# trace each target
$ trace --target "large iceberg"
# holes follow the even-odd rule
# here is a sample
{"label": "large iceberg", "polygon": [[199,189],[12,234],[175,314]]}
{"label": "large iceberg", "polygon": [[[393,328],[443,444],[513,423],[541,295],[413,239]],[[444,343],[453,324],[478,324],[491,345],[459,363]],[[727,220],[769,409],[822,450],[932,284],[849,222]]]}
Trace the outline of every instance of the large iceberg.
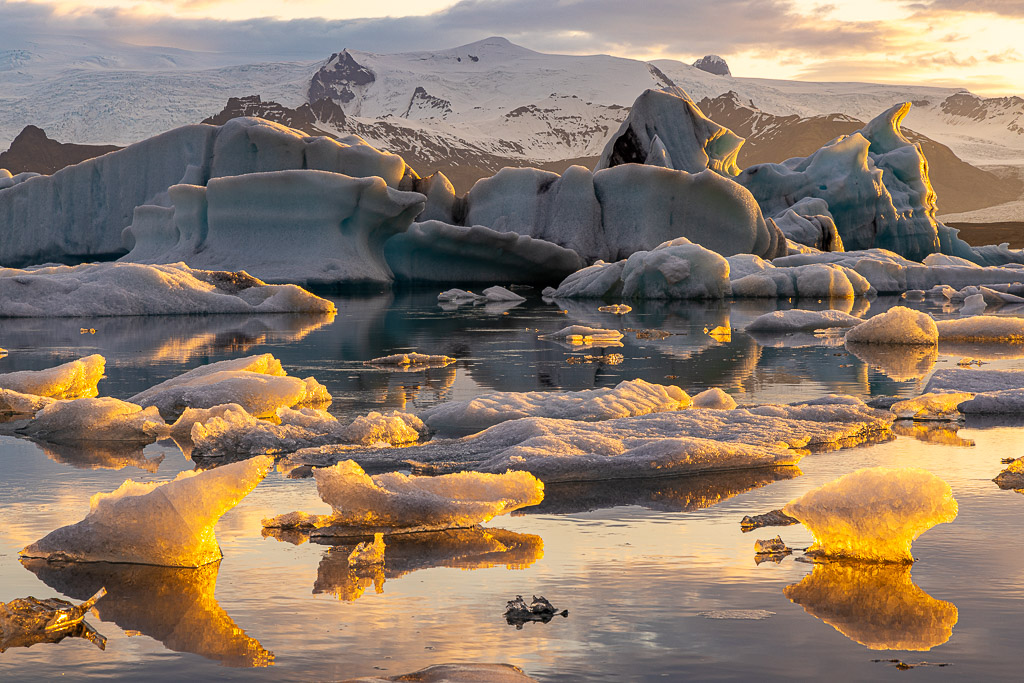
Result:
{"label": "large iceberg", "polygon": [[56,530],[23,549],[19,555],[28,558],[43,558],[51,561],[114,562],[183,567],[197,567],[220,560],[222,556],[213,528],[221,516],[236,505],[260,482],[273,466],[273,457],[260,456],[203,472],[195,471],[181,473],[174,480],[165,482],[138,483],[128,479],[112,493],[96,493],[90,500],[90,511],[82,521]]}
{"label": "large iceberg", "polygon": [[167,189],[175,184],[206,185],[210,179],[260,172],[299,169],[328,171],[356,177],[380,176],[392,188],[416,176],[401,157],[374,149],[354,135],[338,140],[325,137],[311,137],[282,125],[255,118],[237,118],[221,126],[200,125],[184,126],[117,151],[65,168],[51,176],[34,178],[0,192],[0,262],[10,265],[103,258],[124,254],[121,231],[132,222],[134,208],[144,205],[168,205]]}
{"label": "large iceberg", "polygon": [[313,469],[320,497],[334,509],[331,515],[310,515],[306,513],[288,513],[262,522],[266,528],[314,527],[316,535],[329,536],[365,535],[380,532],[395,533],[468,527],[523,507],[540,503],[543,499],[543,484],[527,472],[488,474],[463,472],[433,477],[413,476],[393,472],[370,477],[353,461],[347,460],[330,467]]}
{"label": "large iceberg", "polygon": [[937,524],[951,522],[957,517],[958,507],[949,484],[925,470],[910,468],[899,469],[877,467],[861,469],[821,486],[786,504],[782,509],[784,513],[797,519],[814,534],[815,542],[808,552],[834,558],[843,558],[877,562],[912,563],[914,559],[911,553],[911,544],[920,535]]}
{"label": "large iceberg", "polygon": [[361,284],[389,284],[394,277],[384,258],[383,245],[391,237],[406,230],[424,207],[423,195],[395,190],[378,177],[360,178],[325,171],[297,169],[212,178],[206,186],[176,185],[168,190],[173,210],[140,206],[133,224],[125,229],[125,241],[134,248],[121,261],[144,263],[183,262],[194,268],[217,270],[244,270],[265,281],[306,285]]}
{"label": "large iceberg", "polygon": [[193,270],[181,263],[165,265],[146,265],[130,263],[93,263],[74,266],[50,266],[23,270],[0,267],[0,317],[57,317],[227,313],[335,313],[335,304],[294,285],[269,285],[245,273]]}
{"label": "large iceberg", "polygon": [[419,417],[434,431],[464,432],[479,431],[504,421],[527,417],[544,417],[575,420],[594,421],[685,409],[691,404],[691,398],[677,386],[653,384],[640,379],[621,382],[613,388],[603,388],[573,392],[569,391],[547,392],[502,392],[480,395],[469,400],[444,403],[422,412]]}
{"label": "large iceberg", "polygon": [[22,371],[0,374],[0,388],[18,393],[60,399],[71,399],[83,397],[93,397],[98,395],[97,384],[104,377],[105,359],[102,355],[94,354],[52,368],[36,371]]}

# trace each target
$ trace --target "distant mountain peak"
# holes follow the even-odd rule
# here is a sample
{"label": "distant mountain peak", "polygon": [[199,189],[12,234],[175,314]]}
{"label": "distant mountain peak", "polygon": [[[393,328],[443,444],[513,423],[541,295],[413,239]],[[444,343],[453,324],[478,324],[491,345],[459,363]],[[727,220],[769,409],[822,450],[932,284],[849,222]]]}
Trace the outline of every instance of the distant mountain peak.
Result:
{"label": "distant mountain peak", "polygon": [[692,66],[706,72],[722,76],[732,76],[731,72],[726,62],[722,57],[713,54],[709,54],[694,62]]}

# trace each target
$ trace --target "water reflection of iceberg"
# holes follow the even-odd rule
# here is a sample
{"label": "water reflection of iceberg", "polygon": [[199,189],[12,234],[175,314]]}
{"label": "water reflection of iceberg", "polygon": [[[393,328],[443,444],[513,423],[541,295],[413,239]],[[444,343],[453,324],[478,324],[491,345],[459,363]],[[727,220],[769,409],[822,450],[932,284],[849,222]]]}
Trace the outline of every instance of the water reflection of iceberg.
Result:
{"label": "water reflection of iceberg", "polygon": [[196,654],[232,667],[264,667],[272,664],[274,656],[255,639],[246,635],[220,606],[214,596],[219,562],[196,568],[175,568],[143,565],[100,563],[51,563],[44,560],[22,559],[21,563],[47,585],[75,599],[85,599],[105,585],[109,593],[94,607],[101,620],[112,622],[125,631],[135,631],[159,641],[169,650]]}
{"label": "water reflection of iceberg", "polygon": [[848,342],[845,348],[863,362],[877,369],[890,378],[899,382],[923,378],[932,370],[937,359],[937,350],[935,346],[857,343]]}
{"label": "water reflection of iceberg", "polygon": [[435,665],[410,673],[393,676],[378,675],[346,680],[341,683],[385,683],[395,681],[414,681],[418,683],[476,683],[480,682],[495,683],[528,683],[537,681],[517,667],[507,664],[491,664],[460,663],[456,664],[443,664]]}
{"label": "water reflection of iceberg", "polygon": [[973,447],[976,443],[970,439],[966,439],[957,435],[961,425],[953,423],[925,422],[905,420],[897,420],[892,427],[893,431],[896,435],[910,437],[928,443],[964,447]]}
{"label": "water reflection of iceberg", "polygon": [[806,612],[832,626],[842,634],[872,650],[902,650],[927,651],[948,641],[958,620],[958,610],[952,603],[935,599],[912,582],[910,565],[894,564],[870,564],[831,562],[815,564],[813,571],[798,583],[785,587],[784,594],[793,602],[803,607]]}
{"label": "water reflection of iceberg", "polygon": [[556,483],[546,484],[544,500],[541,504],[513,512],[513,516],[532,514],[560,514],[581,512],[626,505],[635,505],[657,510],[681,512],[708,508],[739,494],[762,487],[777,481],[795,478],[803,474],[797,466],[723,472],[668,478]]}
{"label": "water reflection of iceberg", "polygon": [[504,566],[509,569],[526,569],[543,556],[543,540],[539,536],[519,533],[497,528],[471,528],[389,536],[386,541],[385,566],[350,567],[348,557],[355,547],[356,539],[349,543],[332,547],[324,555],[320,563],[313,593],[329,593],[342,600],[351,601],[360,597],[371,585],[380,593],[386,580],[399,578],[417,570],[438,567],[448,567],[468,570]]}
{"label": "water reflection of iceberg", "polygon": [[146,444],[135,442],[97,441],[81,441],[73,443],[55,443],[30,439],[36,443],[48,458],[55,462],[69,465],[79,469],[109,469],[118,470],[128,467],[135,467],[150,473],[156,472],[164,458],[163,454],[148,458],[144,455],[143,450]]}

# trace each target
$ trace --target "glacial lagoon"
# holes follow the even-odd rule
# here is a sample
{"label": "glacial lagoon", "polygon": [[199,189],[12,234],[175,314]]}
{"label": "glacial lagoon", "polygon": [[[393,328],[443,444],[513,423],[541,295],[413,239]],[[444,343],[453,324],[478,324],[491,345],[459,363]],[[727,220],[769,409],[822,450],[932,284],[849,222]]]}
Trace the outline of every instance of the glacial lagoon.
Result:
{"label": "glacial lagoon", "polygon": [[[394,676],[448,662],[513,664],[539,681],[815,678],[902,680],[909,675],[893,662],[926,666],[929,679],[1013,679],[1019,675],[1019,634],[1024,628],[1024,581],[1017,538],[1024,497],[990,481],[1024,443],[1020,426],[992,419],[955,425],[897,422],[895,439],[809,454],[795,467],[644,480],[548,485],[544,502],[474,528],[389,540],[384,568],[351,570],[346,559],[353,545],[324,546],[297,533],[263,535],[260,520],[293,509],[328,512],[311,479],[292,479],[274,471],[217,525],[224,560],[195,570],[101,563],[74,565],[18,560],[18,550],[54,529],[81,519],[94,492],[114,490],[123,480],[164,481],[196,466],[169,440],[139,450],[60,447],[0,436],[0,603],[29,595],[83,601],[104,585],[109,593],[85,619],[108,639],[104,651],[80,637],[0,653],[0,678],[80,677],[217,678],[296,680]],[[642,302],[622,317],[598,311],[599,301],[543,302],[534,289],[520,306],[439,306],[433,289],[363,297],[334,297],[338,316],[194,316],[5,320],[0,327],[0,372],[45,368],[96,352],[108,359],[100,394],[124,398],[200,364],[246,355],[273,352],[292,376],[315,376],[335,397],[330,413],[347,419],[375,410],[419,410],[493,391],[577,390],[612,386],[629,378],[679,386],[692,395],[709,387],[723,388],[741,405],[804,400],[838,392],[864,398],[920,395],[930,374],[970,356],[992,369],[1024,369],[1024,346],[939,345],[937,354],[909,347],[891,354],[849,352],[836,334],[750,335],[742,330],[759,314],[794,305],[786,301]],[[741,532],[742,516],[767,512],[838,476],[868,466],[921,467],[948,481],[960,506],[957,520],[931,529],[913,544],[914,565],[808,564],[796,553],[776,561],[755,562],[754,541],[780,535],[792,549],[810,546],[811,534],[800,525]],[[537,338],[572,323],[625,330],[622,347],[581,348]],[[517,596],[543,595],[569,616],[515,628],[503,619],[505,602]],[[457,357],[456,364],[412,373],[367,366],[363,360],[411,350]],[[868,317],[905,301],[883,298],[836,303],[844,312]],[[942,319],[956,313],[924,301],[910,305]],[[826,308],[827,302],[799,301],[800,308]]]}

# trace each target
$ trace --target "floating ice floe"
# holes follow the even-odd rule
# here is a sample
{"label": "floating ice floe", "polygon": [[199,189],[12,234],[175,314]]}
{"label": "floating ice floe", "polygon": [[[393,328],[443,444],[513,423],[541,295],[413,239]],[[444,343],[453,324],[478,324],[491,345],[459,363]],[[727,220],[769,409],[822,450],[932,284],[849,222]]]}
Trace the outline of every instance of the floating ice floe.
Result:
{"label": "floating ice floe", "polygon": [[924,389],[925,393],[936,392],[970,392],[974,393],[991,392],[1019,389],[1024,389],[1024,370],[989,370],[952,368],[937,370],[932,376]]}
{"label": "floating ice floe", "polygon": [[793,309],[784,311],[775,311],[760,316],[747,325],[746,330],[750,332],[776,332],[781,333],[807,331],[830,328],[847,328],[856,326],[864,322],[862,319],[836,310],[813,311],[809,310]]}
{"label": "floating ice floe", "polygon": [[102,587],[85,602],[78,605],[56,598],[41,600],[32,597],[16,599],[6,603],[0,603],[0,654],[12,647],[29,647],[38,643],[56,643],[68,637],[85,638],[104,651],[107,640],[84,620],[85,616],[107,592]]}
{"label": "floating ice floe", "polygon": [[786,504],[782,509],[785,514],[796,518],[810,530],[816,540],[808,552],[826,557],[852,559],[876,562],[914,562],[910,545],[920,535],[937,524],[951,522],[957,517],[958,507],[949,484],[925,470],[910,468],[899,469],[876,467],[861,469],[821,486]]}
{"label": "floating ice floe", "polygon": [[155,407],[144,408],[132,403],[108,397],[54,401],[37,412],[33,420],[17,431],[34,439],[56,443],[129,442],[148,444],[168,434],[169,428]]}
{"label": "floating ice floe", "polygon": [[454,358],[443,355],[433,355],[411,352],[409,353],[400,353],[372,359],[364,362],[367,365],[394,366],[405,368],[444,367],[457,361]]}
{"label": "floating ice floe", "polygon": [[298,452],[288,459],[297,464],[326,465],[346,457],[365,464],[393,464],[407,459],[425,464],[436,463],[443,469],[455,465],[488,472],[504,472],[509,469],[529,471],[546,482],[655,477],[724,470],[795,465],[804,455],[803,448],[831,448],[889,435],[893,414],[871,409],[855,399],[856,403],[816,405],[768,405],[750,409],[719,410],[695,409],[594,422],[531,417],[502,423],[474,435],[458,439],[436,439],[425,444],[401,449],[320,449]]}
{"label": "floating ice floe", "polygon": [[927,393],[914,398],[900,401],[893,404],[890,409],[898,418],[903,419],[947,421],[957,419],[959,416],[958,405],[975,397],[975,393],[961,392],[953,392],[951,393]]}
{"label": "floating ice floe", "polygon": [[398,533],[468,527],[523,507],[540,503],[544,494],[543,484],[527,472],[509,472],[502,474],[463,472],[434,477],[412,476],[396,473],[369,476],[354,461],[347,460],[330,467],[313,469],[320,497],[334,509],[331,515],[313,515],[301,512],[287,513],[262,522],[266,528],[313,528],[312,536],[349,536],[376,533]]}
{"label": "floating ice floe", "polygon": [[580,298],[665,299],[718,299],[729,295],[732,291],[729,281],[729,263],[721,255],[681,237],[660,244],[649,251],[637,251],[624,260],[611,263],[600,261],[565,278],[554,293],[553,297]]}
{"label": "floating ice floe", "polygon": [[964,342],[1012,343],[1024,343],[1024,319],[1013,317],[977,315],[971,315],[963,318],[950,320],[940,320],[935,322],[939,341]]}
{"label": "floating ice floe", "polygon": [[203,472],[183,472],[173,480],[165,482],[139,483],[129,479],[112,493],[96,493],[90,500],[90,512],[82,521],[56,530],[20,551],[21,557],[66,562],[115,562],[183,567],[197,567],[220,560],[222,556],[213,528],[221,516],[236,505],[260,482],[273,466],[273,457],[261,456]]}
{"label": "floating ice floe", "polygon": [[737,404],[734,398],[719,388],[711,388],[695,395],[692,399],[692,403],[693,407],[698,408],[724,410],[731,410],[736,408]]}
{"label": "floating ice floe", "polygon": [[56,400],[49,397],[22,393],[8,389],[0,389],[0,415],[32,415]]}
{"label": "floating ice floe", "polygon": [[254,416],[272,416],[279,407],[291,407],[297,405],[330,405],[331,397],[327,390],[312,377],[301,379],[288,376],[277,359],[270,353],[216,362],[200,366],[154,386],[131,397],[129,401],[145,407],[156,406],[162,415],[168,418],[176,417],[187,408],[208,408],[229,403],[237,403]]}
{"label": "floating ice floe", "polygon": [[237,313],[335,313],[335,304],[294,285],[269,285],[245,273],[194,270],[181,263],[162,265],[146,265],[131,263],[93,263],[74,266],[49,266],[23,270],[0,268],[0,317],[57,317]]}
{"label": "floating ice floe", "polygon": [[685,409],[691,404],[690,396],[676,386],[654,384],[638,379],[621,382],[613,388],[609,387],[575,392],[566,391],[550,392],[501,392],[481,395],[467,401],[449,402],[428,409],[419,414],[427,426],[436,431],[479,431],[504,421],[528,417],[544,417],[573,420],[594,421]]}
{"label": "floating ice floe", "polygon": [[839,562],[815,563],[813,570],[799,582],[783,589],[786,597],[852,640],[872,650],[896,650],[927,651],[948,641],[958,620],[958,610],[952,603],[934,598],[912,582],[910,566]]}
{"label": "floating ice floe", "polygon": [[986,311],[987,305],[983,294],[979,293],[967,296],[964,300],[964,303],[959,312],[960,316],[978,316]]}
{"label": "floating ice floe", "polygon": [[598,307],[598,311],[608,313],[615,315],[624,315],[632,311],[632,307],[624,304],[612,304],[614,305],[600,306]]}
{"label": "floating ice floe", "polygon": [[897,305],[884,313],[875,316],[850,329],[844,338],[848,343],[869,344],[925,345],[937,345],[938,333],[935,322],[928,314]]}
{"label": "floating ice floe", "polygon": [[47,369],[35,371],[22,371],[0,374],[0,388],[23,394],[28,394],[59,399],[71,399],[83,397],[93,397],[98,395],[97,383],[104,377],[105,361],[103,356],[95,354]]}
{"label": "floating ice floe", "polygon": [[427,428],[419,418],[413,415],[396,411],[385,414],[374,412],[355,418],[351,423],[343,424],[326,412],[313,408],[294,410],[284,407],[279,408],[276,413],[279,424],[257,419],[239,406],[227,406],[214,415],[183,415],[191,424],[189,436],[192,446],[191,455],[195,458],[230,457],[246,456],[264,453],[279,454],[330,444],[339,444],[364,446],[397,445],[418,441],[427,433]]}
{"label": "floating ice floe", "polygon": [[554,332],[540,335],[541,339],[563,340],[570,343],[582,344],[592,342],[618,342],[624,336],[621,331],[601,328],[596,328],[580,325],[571,325]]}

